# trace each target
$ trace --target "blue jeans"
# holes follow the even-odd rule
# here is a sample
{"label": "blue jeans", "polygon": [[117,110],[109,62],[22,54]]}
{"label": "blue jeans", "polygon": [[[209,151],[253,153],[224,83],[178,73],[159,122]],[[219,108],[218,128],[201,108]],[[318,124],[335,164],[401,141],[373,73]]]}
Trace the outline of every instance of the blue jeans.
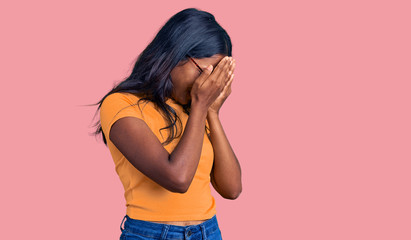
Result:
{"label": "blue jeans", "polygon": [[[217,220],[216,215],[202,223],[197,225],[182,226],[163,224],[140,220],[133,219],[126,215],[125,215],[121,224],[120,225],[121,232],[120,240],[149,240],[147,239],[167,240],[222,240],[221,232],[220,231]],[[123,222],[124,222],[124,228],[122,228]]]}

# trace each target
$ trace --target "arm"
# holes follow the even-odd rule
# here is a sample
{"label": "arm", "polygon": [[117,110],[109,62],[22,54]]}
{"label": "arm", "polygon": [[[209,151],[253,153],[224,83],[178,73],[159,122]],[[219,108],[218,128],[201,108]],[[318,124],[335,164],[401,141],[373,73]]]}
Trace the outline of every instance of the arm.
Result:
{"label": "arm", "polygon": [[118,120],[113,124],[109,133],[109,138],[117,148],[135,168],[163,187],[173,192],[183,193],[187,191],[193,179],[198,166],[201,154],[205,130],[204,128],[207,114],[207,110],[219,95],[224,86],[224,81],[229,74],[228,62],[228,58],[223,59],[213,72],[212,64],[195,80],[190,93],[192,101],[191,104],[191,111],[181,139],[171,154],[163,147],[158,139],[142,119],[131,117],[125,117]]}
{"label": "arm", "polygon": [[219,119],[218,113],[213,113],[209,112],[207,116],[207,120],[209,124],[211,133],[210,132],[210,136],[214,151],[214,163],[212,171],[210,176],[212,185],[221,196],[228,199],[236,199],[240,194],[242,190],[241,175],[241,168],[239,163],[235,155],[225,134],[221,123]]}
{"label": "arm", "polygon": [[109,135],[110,139],[113,143],[132,165],[148,177],[163,187],[173,192],[183,193],[187,191],[195,174],[199,161],[203,144],[204,128],[206,116],[206,112],[193,110],[189,117],[183,134],[179,142],[171,154],[163,147],[158,139],[143,120],[133,117],[125,117],[118,120],[113,124]]}

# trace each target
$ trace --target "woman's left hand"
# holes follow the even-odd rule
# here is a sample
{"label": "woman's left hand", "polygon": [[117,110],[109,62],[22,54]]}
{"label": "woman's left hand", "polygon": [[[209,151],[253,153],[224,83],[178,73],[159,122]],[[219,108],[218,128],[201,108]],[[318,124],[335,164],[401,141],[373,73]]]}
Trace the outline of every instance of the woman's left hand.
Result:
{"label": "woman's left hand", "polygon": [[217,98],[208,109],[208,114],[212,113],[216,113],[218,114],[221,107],[227,98],[231,93],[231,84],[233,80],[234,76],[233,71],[234,73],[235,65],[235,60],[233,60],[231,65],[230,67],[231,75],[229,76],[225,86],[220,94]]}

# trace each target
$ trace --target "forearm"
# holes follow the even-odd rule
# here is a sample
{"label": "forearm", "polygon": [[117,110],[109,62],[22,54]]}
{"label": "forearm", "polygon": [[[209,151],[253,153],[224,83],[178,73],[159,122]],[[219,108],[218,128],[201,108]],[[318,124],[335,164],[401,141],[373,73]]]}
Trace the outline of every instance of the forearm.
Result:
{"label": "forearm", "polygon": [[211,177],[212,177],[213,184],[216,189],[223,197],[227,198],[234,199],[238,197],[242,190],[241,175],[241,169],[240,165],[230,144],[226,136],[219,118],[217,113],[208,113],[207,120],[209,124],[210,130],[210,136],[214,151],[214,163]]}
{"label": "forearm", "polygon": [[170,155],[169,163],[176,178],[180,179],[181,184],[184,190],[187,190],[193,179],[200,159],[202,148],[205,130],[205,122],[207,114],[207,111],[195,110],[193,109],[187,121],[186,126],[179,142],[173,151]]}

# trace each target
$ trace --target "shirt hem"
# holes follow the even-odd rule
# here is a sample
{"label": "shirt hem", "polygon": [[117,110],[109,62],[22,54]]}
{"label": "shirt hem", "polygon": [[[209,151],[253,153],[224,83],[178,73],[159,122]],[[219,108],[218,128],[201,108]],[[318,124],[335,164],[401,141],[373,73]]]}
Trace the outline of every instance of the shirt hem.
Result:
{"label": "shirt hem", "polygon": [[160,215],[156,215],[150,214],[150,215],[138,213],[138,212],[130,210],[127,210],[126,213],[130,218],[138,220],[149,221],[191,221],[206,220],[211,218],[216,214],[216,210],[210,211],[209,213],[205,214],[184,215],[174,215],[170,216]]}

